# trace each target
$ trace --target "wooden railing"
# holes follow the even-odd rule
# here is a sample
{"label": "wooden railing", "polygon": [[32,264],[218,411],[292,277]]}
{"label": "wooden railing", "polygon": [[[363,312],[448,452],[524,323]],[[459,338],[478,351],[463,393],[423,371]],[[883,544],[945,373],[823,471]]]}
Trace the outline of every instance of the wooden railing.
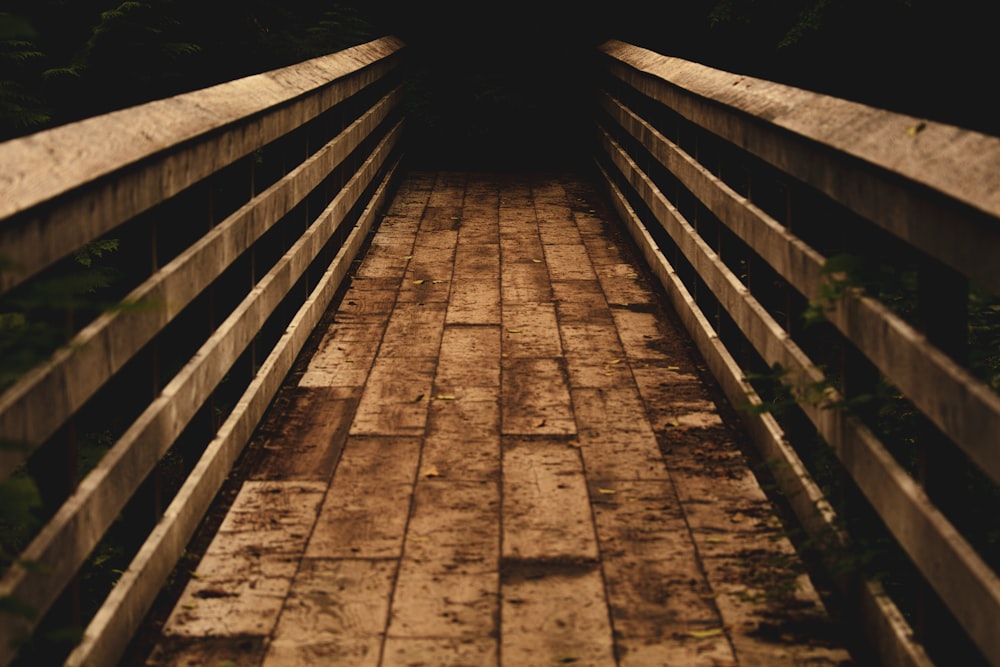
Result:
{"label": "wooden railing", "polygon": [[[87,625],[67,664],[113,664],[122,654],[309,335],[330,302],[376,218],[398,163],[401,42],[388,37],[294,66],[72,124],[0,145],[0,288],[4,334],[56,331],[66,342],[8,383],[0,396],[0,480],[23,493],[34,484],[40,491],[46,520],[0,578],[0,665],[8,665],[23,640],[21,662],[50,665],[44,639],[30,640],[31,633]],[[33,307],[33,295],[71,292],[88,285],[85,305]],[[123,561],[109,572],[105,561]]]}
{"label": "wooden railing", "polygon": [[[602,45],[598,163],[614,202],[731,402],[742,407],[756,444],[817,551],[821,552],[884,665],[948,664],[1000,664],[1000,592],[997,521],[1000,474],[1000,345],[1000,139],[709,68],[614,41]],[[867,566],[852,567],[862,549],[883,542]]]}

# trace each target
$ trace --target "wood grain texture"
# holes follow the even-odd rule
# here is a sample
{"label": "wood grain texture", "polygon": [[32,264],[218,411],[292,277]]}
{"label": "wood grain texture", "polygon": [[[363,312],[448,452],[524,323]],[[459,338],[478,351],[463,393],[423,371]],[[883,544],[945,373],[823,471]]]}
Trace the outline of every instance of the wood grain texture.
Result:
{"label": "wood grain texture", "polygon": [[390,56],[404,47],[398,39],[386,38],[303,64],[74,123],[2,144],[0,162],[18,167],[0,177],[0,218],[8,221],[0,240],[0,256],[17,260],[17,270],[0,273],[0,288],[4,291],[136,215],[286,133],[380,78],[395,65]]}
{"label": "wood grain texture", "polygon": [[1000,250],[1000,230],[994,222],[1000,215],[1000,189],[995,187],[995,174],[1000,168],[1000,138],[890,112],[754,78],[728,73],[669,57],[613,40],[600,47],[609,58],[613,75],[686,118],[816,188],[914,246],[998,292],[1000,280],[992,259]]}

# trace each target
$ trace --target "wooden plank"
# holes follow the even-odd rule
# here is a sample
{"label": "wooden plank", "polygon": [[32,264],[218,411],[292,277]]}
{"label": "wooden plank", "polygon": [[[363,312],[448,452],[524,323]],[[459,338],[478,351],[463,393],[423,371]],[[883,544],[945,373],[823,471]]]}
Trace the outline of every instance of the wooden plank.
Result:
{"label": "wooden plank", "polygon": [[561,330],[568,324],[601,325],[613,326],[613,321],[600,283],[596,280],[585,281],[552,281],[553,298],[556,304]]}
{"label": "wooden plank", "polygon": [[398,92],[387,96],[375,107],[284,178],[243,206],[127,296],[123,303],[149,304],[149,307],[117,309],[101,315],[47,362],[30,373],[0,395],[0,439],[25,444],[22,450],[0,449],[0,478],[5,477],[36,447],[48,439],[128,361],[278,220],[300,201],[375,128],[398,98]]}
{"label": "wooden plank", "polygon": [[501,328],[494,326],[445,326],[442,337],[435,381],[435,395],[444,394],[453,394],[457,391],[473,387],[490,387],[499,388],[500,382],[501,354]]}
{"label": "wooden plank", "polygon": [[552,280],[594,280],[596,276],[585,246],[581,244],[577,245],[543,245],[545,261]]}
{"label": "wooden plank", "polygon": [[68,659],[66,665],[93,665],[110,664],[119,659],[142,619],[184,551],[187,542],[204,515],[242,449],[248,441],[316,324],[338,289],[374,222],[376,213],[384,206],[389,187],[398,166],[397,160],[387,172],[337,255],[263,363],[257,374],[222,425],[158,523],[86,629],[80,643]]}
{"label": "wooden plank", "polygon": [[422,455],[424,470],[435,472],[446,480],[485,480],[498,478],[500,467],[500,412],[497,386],[462,386],[434,396],[445,396],[431,403]]}
{"label": "wooden plank", "polygon": [[[0,219],[7,220],[0,247],[0,256],[17,259],[17,270],[0,273],[0,291],[8,289],[131,218],[295,128],[382,77],[396,65],[389,57],[404,47],[396,38],[383,38],[350,50],[290,67],[74,123],[5,143],[0,148],[0,162],[18,166],[0,182]],[[64,197],[82,188],[89,190],[82,196]],[[62,201],[49,208],[45,202]]]}
{"label": "wooden plank", "polygon": [[370,324],[336,324],[329,329],[316,352],[310,360],[305,371],[299,380],[299,386],[306,388],[331,387],[349,387],[362,388],[366,382],[377,353],[387,322],[387,318],[378,318]]}
{"label": "wooden plank", "polygon": [[224,521],[205,553],[162,630],[166,636],[268,636],[276,625],[326,490],[325,482],[254,482],[244,483]]}
{"label": "wooden plank", "polygon": [[145,664],[149,667],[187,667],[191,665],[218,665],[230,661],[240,665],[260,665],[267,648],[267,639],[262,637],[222,637],[204,639],[172,638],[171,641],[158,644]]}
{"label": "wooden plank", "polygon": [[502,556],[506,561],[573,562],[596,561],[599,555],[580,455],[577,449],[561,441],[529,440],[505,438],[503,450],[503,520]]}
{"label": "wooden plank", "polygon": [[553,566],[508,564],[502,573],[501,654],[505,663],[519,665],[581,664],[599,667],[615,665],[611,627],[605,603],[604,585],[596,565],[580,566]]}
{"label": "wooden plank", "polygon": [[[1000,483],[1000,454],[990,435],[1000,431],[1000,397],[941,351],[882,303],[855,290],[850,290],[824,315],[846,336],[944,432],[996,481]],[[807,299],[821,300],[821,287],[827,280],[823,270],[826,259],[776,221],[730,188],[644,121],[612,99],[606,98],[605,107],[633,136],[643,141],[660,163],[664,165],[724,223]]]}
{"label": "wooden plank", "polygon": [[517,303],[504,305],[502,316],[502,342],[503,352],[506,357],[559,357],[562,353],[562,346],[556,316],[555,303]]}
{"label": "wooden plank", "polygon": [[504,270],[501,275],[501,294],[503,303],[538,303],[552,300],[552,289],[547,270],[543,264],[531,262],[527,263],[508,263],[504,256]]}
{"label": "wooden plank", "polygon": [[[607,172],[598,165],[612,196],[612,202],[650,266],[666,290],[685,325],[731,402],[747,401],[759,405],[760,399],[746,380],[745,375],[719,339],[680,278],[658,248],[647,230]],[[797,516],[812,537],[827,540],[841,537],[835,514],[795,453],[784,439],[784,435],[771,414],[747,415],[746,423],[765,460],[775,460],[784,463],[773,470]],[[915,642],[912,631],[890,599],[873,582],[863,582],[858,589],[862,619],[861,626],[887,663],[926,667],[931,664],[921,646]]]}
{"label": "wooden plank", "polygon": [[512,358],[504,359],[501,380],[501,391],[504,398],[502,405],[502,432],[506,435],[568,435],[576,433],[576,429],[564,367],[559,359]]}
{"label": "wooden plank", "polygon": [[402,554],[404,533],[409,513],[410,499],[417,474],[420,442],[415,437],[350,437],[324,502],[305,553],[306,558],[339,558],[356,559],[399,558]]}
{"label": "wooden plank", "polygon": [[391,358],[398,362],[413,357],[438,357],[444,326],[447,302],[420,302],[400,301],[396,306],[389,320],[379,348],[377,364],[390,363]]}
{"label": "wooden plank", "polygon": [[438,665],[445,667],[460,667],[464,665],[474,665],[478,667],[496,667],[498,663],[498,642],[496,638],[481,639],[464,637],[460,638],[406,638],[386,637],[383,657],[381,663],[382,667],[410,667],[415,664]]}
{"label": "wooden plank", "polygon": [[[701,126],[814,187],[917,248],[995,291],[1000,293],[1000,278],[992,260],[1000,251],[1000,234],[994,221],[1000,214],[1000,194],[992,185],[992,176],[1000,166],[1000,139],[753,78],[728,73],[663,56],[612,40],[601,49],[617,62],[609,68],[616,77]],[[854,187],[861,182],[868,184],[865,188]]]}
{"label": "wooden plank", "polygon": [[292,667],[305,664],[344,664],[377,666],[385,629],[396,564],[390,560],[375,560],[310,558],[303,560],[293,582],[263,663],[267,667]]}
{"label": "wooden plank", "polygon": [[682,508],[669,479],[640,481],[602,481],[599,488],[592,488],[592,503],[602,555],[602,567],[607,585],[608,602],[616,634],[616,644],[636,645],[640,639],[648,652],[654,645],[665,651],[676,650],[692,639],[687,633],[722,627],[722,620],[713,602],[713,592],[706,578]]}
{"label": "wooden plank", "polygon": [[452,285],[446,319],[446,324],[489,325],[499,325],[501,317],[500,282],[498,276],[481,279],[456,280]]}
{"label": "wooden plank", "polygon": [[436,361],[433,357],[407,357],[402,358],[382,357],[376,359],[359,403],[355,419],[350,431],[352,435],[421,435],[424,431],[427,417],[428,403],[431,399]]}
{"label": "wooden plank", "polygon": [[360,389],[352,387],[323,387],[307,388],[301,386],[287,392],[288,404],[283,408],[281,421],[273,420],[261,428],[264,439],[260,446],[261,458],[257,466],[258,472],[252,479],[279,481],[326,481],[330,479],[346,440],[348,430],[360,396]]}
{"label": "wooden plank", "polygon": [[415,638],[473,638],[485,640],[496,635],[496,619],[499,609],[499,530],[500,491],[496,480],[470,482],[458,481],[422,474],[418,481],[402,559],[393,596],[387,636]]}
{"label": "wooden plank", "polygon": [[591,388],[573,388],[572,393],[579,433],[578,442],[589,480],[593,482],[616,480],[669,480],[669,473],[664,464],[658,443],[635,389],[620,382],[616,386]]}

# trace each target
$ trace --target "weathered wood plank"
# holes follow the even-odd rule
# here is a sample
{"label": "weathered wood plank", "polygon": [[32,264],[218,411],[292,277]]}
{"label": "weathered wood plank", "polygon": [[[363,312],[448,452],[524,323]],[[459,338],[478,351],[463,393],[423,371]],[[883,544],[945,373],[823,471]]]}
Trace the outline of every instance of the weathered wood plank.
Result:
{"label": "weathered wood plank", "polygon": [[418,439],[405,437],[353,437],[348,440],[305,553],[306,558],[399,558],[402,553],[404,532],[409,512],[409,500],[416,477],[420,444]]}
{"label": "weathered wood plank", "polygon": [[634,480],[669,479],[669,473],[663,463],[656,437],[649,423],[642,405],[634,389],[623,384],[606,388],[573,388],[572,392],[579,432],[578,443],[590,480]]}
{"label": "weathered wood plank", "polygon": [[567,380],[561,360],[552,358],[504,358],[501,380],[501,391],[504,398],[501,415],[503,435],[569,435],[576,432]]}
{"label": "weathered wood plank", "polygon": [[166,636],[268,636],[275,626],[295,574],[326,489],[326,484],[315,482],[246,482],[197,568],[173,612],[163,627]]}
{"label": "weathered wood plank", "polygon": [[383,639],[395,572],[395,562],[388,560],[371,560],[310,558],[303,560],[292,584],[263,664],[270,667],[323,664],[377,665]]}
{"label": "weathered wood plank", "polygon": [[422,455],[423,464],[426,471],[435,471],[447,480],[478,480],[493,479],[498,476],[500,467],[500,414],[498,388],[494,386],[463,386],[435,394],[436,399],[431,403]]}
{"label": "weathered wood plank", "polygon": [[615,665],[611,625],[608,619],[603,582],[596,565],[577,566],[567,565],[510,565],[505,566],[502,577],[501,652],[504,662],[515,665],[576,663],[599,667]]}
{"label": "weathered wood plank", "polygon": [[434,357],[406,357],[401,358],[378,357],[373,366],[358,407],[355,419],[350,431],[352,435],[421,435],[424,431],[427,417],[428,403],[431,399],[436,362]]}
{"label": "weathered wood plank", "polygon": [[456,391],[474,387],[499,387],[501,363],[501,328],[494,326],[445,326],[442,337],[435,381],[436,394],[452,394]]}
{"label": "weathered wood plank", "polygon": [[562,346],[556,316],[555,304],[550,302],[544,303],[516,303],[504,305],[502,316],[502,334],[503,352],[506,357],[546,357],[555,358],[562,354]]}
{"label": "weathered wood plank", "polygon": [[408,527],[405,548],[394,593],[387,636],[417,638],[471,638],[485,640],[496,636],[499,592],[498,559],[500,538],[497,529],[500,495],[497,481],[465,482],[425,474],[417,481],[412,514]]}
{"label": "weathered wood plank", "polygon": [[505,438],[503,451],[503,559],[508,560],[556,562],[563,561],[575,562],[596,561],[599,556],[587,495],[586,482],[578,450],[564,442]]}
{"label": "weathered wood plank", "polygon": [[260,472],[253,478],[274,481],[328,481],[332,475],[345,441],[360,395],[360,389],[352,387],[325,387],[305,388],[301,386],[287,393],[288,404],[284,409],[282,422],[269,424],[264,430],[265,438],[261,446],[261,462],[256,466]]}
{"label": "weathered wood plank", "polygon": [[592,486],[592,502],[602,554],[602,565],[606,582],[612,621],[616,632],[616,643],[625,640],[629,646],[641,642],[649,652],[654,644],[666,651],[677,650],[693,639],[687,633],[722,627],[722,621],[713,599],[713,590],[705,576],[696,546],[692,540],[684,512],[670,481],[665,479],[653,481],[602,481],[600,487]]}

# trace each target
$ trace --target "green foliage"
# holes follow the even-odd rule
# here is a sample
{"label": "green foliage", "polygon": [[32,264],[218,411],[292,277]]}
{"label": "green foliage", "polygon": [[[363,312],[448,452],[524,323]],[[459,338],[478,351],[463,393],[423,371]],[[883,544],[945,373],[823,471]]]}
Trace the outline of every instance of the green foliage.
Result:
{"label": "green foliage", "polygon": [[848,292],[851,287],[858,287],[864,284],[864,260],[860,256],[848,254],[841,254],[829,258],[824,264],[820,273],[827,278],[819,287],[819,296],[809,302],[803,314],[804,321],[808,325],[816,324],[826,320],[826,313],[833,309],[836,303]]}
{"label": "green foliage", "polygon": [[72,334],[75,315],[82,312],[93,314],[112,305],[101,299],[101,293],[113,283],[119,275],[118,269],[101,262],[118,249],[118,241],[111,239],[92,242],[75,253],[72,265],[67,269],[50,276],[31,282],[22,289],[0,297],[0,388],[7,386],[28,370],[47,358],[58,347],[67,342]]}
{"label": "green foliage", "polygon": [[49,113],[44,109],[41,101],[24,85],[24,81],[33,75],[32,64],[44,57],[34,44],[35,32],[29,22],[22,17],[4,12],[0,14],[0,139],[43,125],[50,119]]}
{"label": "green foliage", "polygon": [[4,569],[12,563],[27,544],[38,523],[34,513],[41,505],[41,498],[37,487],[31,478],[23,474],[18,474],[0,482],[0,569]]}

